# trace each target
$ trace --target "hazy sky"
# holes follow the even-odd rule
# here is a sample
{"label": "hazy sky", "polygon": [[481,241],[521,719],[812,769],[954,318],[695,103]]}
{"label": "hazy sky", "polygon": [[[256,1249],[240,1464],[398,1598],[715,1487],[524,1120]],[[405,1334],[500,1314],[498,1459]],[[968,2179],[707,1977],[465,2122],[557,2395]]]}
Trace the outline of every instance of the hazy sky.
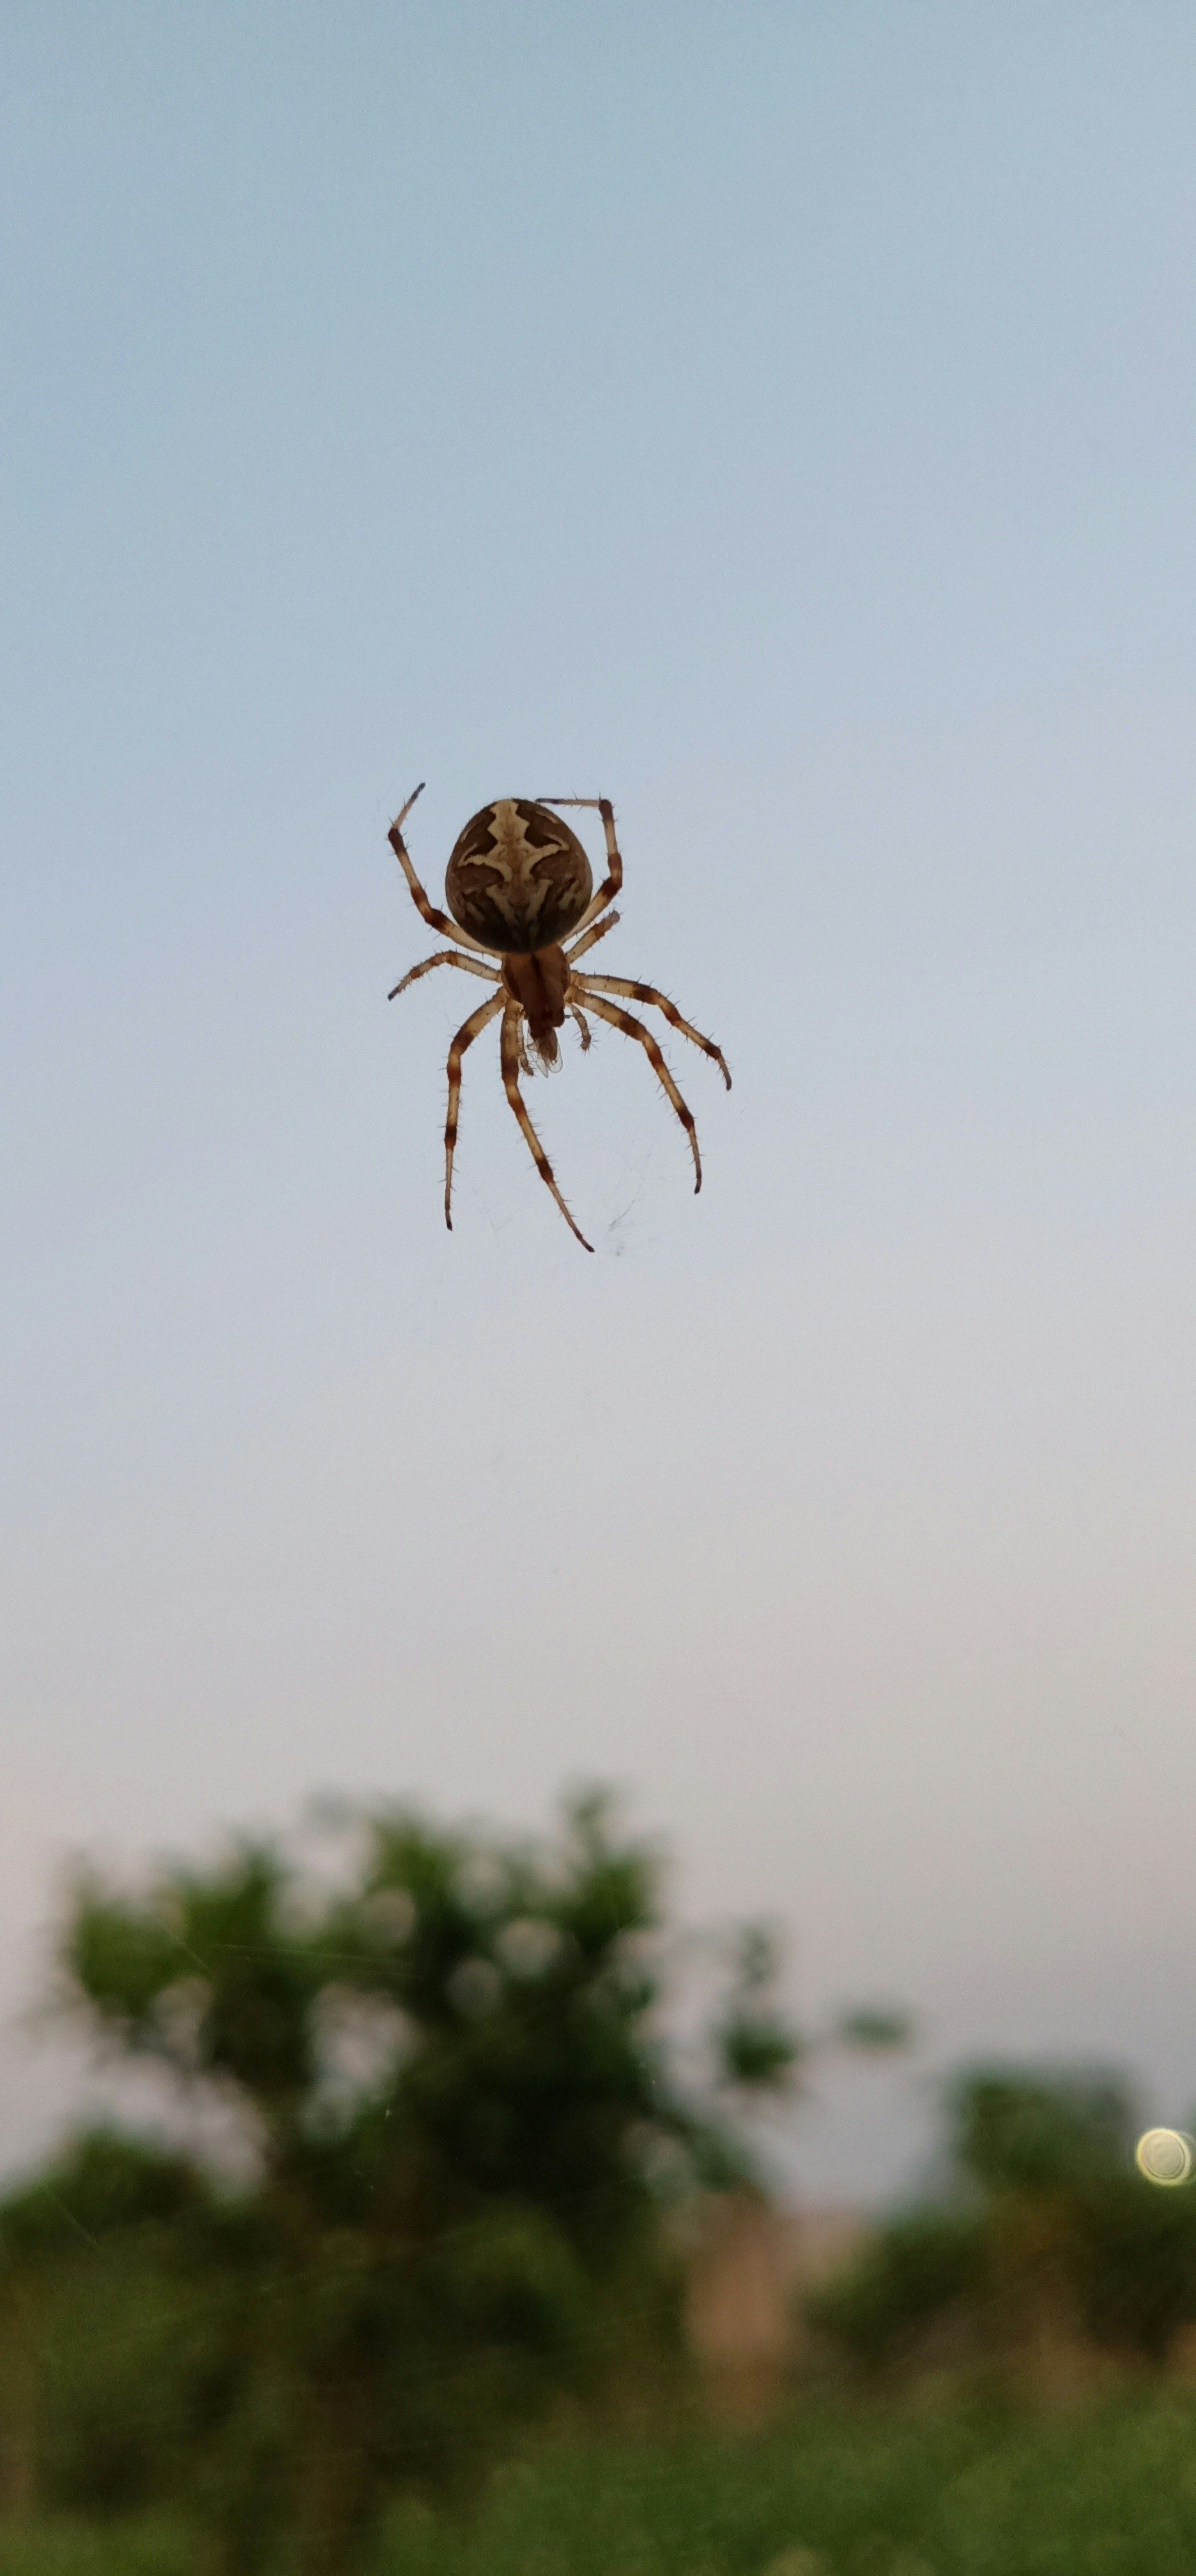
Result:
{"label": "hazy sky", "polygon": [[[0,37],[6,1253],[0,2007],[26,2001],[62,1855],[202,1847],[224,1825],[287,1823],[319,1789],[416,1796],[440,1813],[539,1824],[570,1781],[612,1780],[677,1856],[676,1902],[695,1920],[763,1910],[793,1927],[793,1996],[810,2020],[860,1993],[896,1994],[922,2016],[927,2067],[971,2050],[1102,2055],[1138,2068],[1163,2119],[1196,2101],[1193,1983],[1193,987],[1196,614],[1196,15],[1175,6],[864,0],[415,0],[413,5],[20,6]],[[388,1008],[386,990],[429,944],[386,845],[387,820],[422,776],[411,846],[435,893],[461,823],[494,794],[611,794],[626,856],[623,926],[594,965],[660,981],[727,1049],[736,1089],[673,1041],[707,1163],[696,1203],[683,1139],[638,1052],[607,1032],[529,1096],[594,1259],[579,1251],[542,1188],[502,1099],[493,1032],[467,1062],[453,1236],[440,1213],[445,1053],[476,989],[444,973]],[[891,2186],[914,2152],[918,2074],[837,2081],[793,2143],[794,2172],[823,2197]],[[0,2163],[27,2152],[71,2089],[13,2033],[0,2064]]]}

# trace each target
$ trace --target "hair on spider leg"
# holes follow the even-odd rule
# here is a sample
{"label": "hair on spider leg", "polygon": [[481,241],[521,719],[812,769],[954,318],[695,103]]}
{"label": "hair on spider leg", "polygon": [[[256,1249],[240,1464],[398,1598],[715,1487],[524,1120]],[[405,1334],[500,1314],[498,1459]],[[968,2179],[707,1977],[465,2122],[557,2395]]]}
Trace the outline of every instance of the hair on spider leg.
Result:
{"label": "hair on spider leg", "polygon": [[403,823],[417,801],[424,791],[426,783],[422,780],[407,798],[399,813],[394,819],[391,829],[400,829]]}

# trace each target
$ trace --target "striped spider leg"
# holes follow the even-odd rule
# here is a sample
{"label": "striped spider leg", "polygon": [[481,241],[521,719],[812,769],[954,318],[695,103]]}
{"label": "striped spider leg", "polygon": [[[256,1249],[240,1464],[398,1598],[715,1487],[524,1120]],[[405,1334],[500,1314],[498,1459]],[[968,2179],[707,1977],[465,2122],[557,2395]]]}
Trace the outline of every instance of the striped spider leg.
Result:
{"label": "striped spider leg", "polygon": [[608,859],[608,875],[574,927],[576,931],[584,931],[617,895],[623,883],[623,862],[616,838],[612,805],[609,800],[600,798],[562,797],[538,799],[543,806],[556,808],[567,807],[599,811],[602,819]]}
{"label": "striped spider leg", "polygon": [[665,1019],[718,1065],[727,1089],[732,1087],[731,1076],[722,1052],[715,1042],[706,1038],[684,1019],[669,999],[657,989],[640,982],[616,977],[589,974],[571,979],[579,990],[592,996],[598,993],[619,995],[659,1009]]}
{"label": "striped spider leg", "polygon": [[573,971],[577,958],[591,947],[618,921],[618,914],[610,914],[573,942],[565,952],[571,969],[566,1006],[579,1018],[579,1006],[592,1008],[605,1022],[642,1043],[668,1097],[688,1136],[696,1170],[695,1191],[701,1188],[701,1165],[694,1120],[669,1071],[656,1040],[642,1022],[599,997],[616,995],[659,1008],[665,1019],[718,1064],[728,1091],[731,1087],[731,1075],[720,1049],[691,1025],[661,991],[642,982],[602,975],[580,975]]}
{"label": "striped spider leg", "polygon": [[404,872],[413,900],[422,916],[429,926],[461,947],[487,953],[486,944],[476,939],[431,903],[415,871],[404,841],[401,827],[423,790],[425,782],[421,782],[409,797],[389,829],[388,838]]}
{"label": "striped spider leg", "polygon": [[476,1010],[463,1024],[452,1041],[447,1063],[449,1089],[445,1133],[445,1189],[444,1202],[446,1227],[452,1229],[451,1202],[453,1168],[461,1084],[461,1063],[464,1052],[504,1008],[505,998],[501,992]]}
{"label": "striped spider leg", "polygon": [[657,1041],[641,1021],[607,1001],[582,978],[576,978],[572,985],[581,1004],[611,1026],[642,1044],[673,1108],[686,1132],[695,1168],[695,1193],[701,1189],[702,1171],[695,1121],[667,1065]]}
{"label": "striped spider leg", "polygon": [[578,1227],[558,1187],[549,1161],[531,1120],[520,1090],[518,1077],[521,1057],[521,1006],[516,1000],[507,1002],[501,1029],[501,1063],[506,1096],[527,1142],[537,1169],[578,1242],[588,1251],[594,1250]]}

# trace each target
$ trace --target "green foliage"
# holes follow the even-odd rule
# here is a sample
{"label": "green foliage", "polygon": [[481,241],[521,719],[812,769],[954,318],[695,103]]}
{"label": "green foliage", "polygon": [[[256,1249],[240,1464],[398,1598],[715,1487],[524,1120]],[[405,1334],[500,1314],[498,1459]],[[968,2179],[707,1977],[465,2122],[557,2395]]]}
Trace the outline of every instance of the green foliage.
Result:
{"label": "green foliage", "polygon": [[106,2513],[152,2502],[164,2493],[163,2469],[181,2474],[192,2427],[190,2374],[180,2340],[186,2337],[185,2307],[170,2270],[145,2247],[128,2244],[98,2269],[79,2260],[58,2269],[46,2283],[37,2321],[42,2381],[39,2420],[39,2481],[43,2490],[68,2506]]}
{"label": "green foliage", "polygon": [[988,2190],[1034,2191],[1055,2188],[1065,2190],[1127,2169],[1135,2132],[1132,2102],[1119,2076],[1066,2069],[1046,2077],[1003,2069],[970,2071],[955,2080],[950,2096],[954,2153],[959,2170]]}
{"label": "green foliage", "polygon": [[982,2297],[987,2279],[988,2251],[983,2219],[975,2212],[926,2210],[903,2215],[878,2233],[849,2268],[809,2297],[805,2306],[810,2321],[856,2362],[871,2370],[907,2361],[928,2327],[950,2317],[961,2318]]}
{"label": "green foliage", "polygon": [[180,2077],[224,2084],[243,2094],[263,2119],[263,2134],[276,2153],[303,2116],[318,2066],[318,2034],[314,2008],[332,1973],[325,1926],[306,1934],[299,1925],[292,1874],[279,1854],[246,1843],[206,1877],[180,1868],[164,1874],[142,1902],[125,1899],[85,1872],[78,1878],[61,1948],[61,1962],[72,1990],[96,2024],[126,2053],[159,2059]]}
{"label": "green foliage", "polygon": [[111,2231],[149,2225],[171,2226],[207,2202],[210,2188],[190,2159],[111,2128],[99,2128],[83,2134],[31,2184],[8,2195],[0,2208],[0,2246],[10,2262],[19,2254],[56,2251],[89,2241],[93,2244]]}
{"label": "green foliage", "polygon": [[[617,1834],[604,1801],[576,1802],[548,1849],[444,1831],[406,1810],[369,1816],[338,1884],[318,1886],[277,1849],[242,1842],[212,1869],[166,1868],[143,1894],[126,1894],[87,1872],[76,1879],[59,1949],[66,2000],[119,2060],[151,2062],[177,2082],[181,2107],[207,2096],[237,2123],[253,2177],[233,2188],[181,2155],[107,2131],[92,2134],[0,2207],[0,2341],[20,2355],[6,2437],[0,2370],[0,2480],[7,2438],[14,2486],[114,2512],[183,2496],[216,2541],[219,2576],[330,2576],[352,2563],[388,2494],[467,2488],[516,2429],[573,2395],[583,2400],[677,2346],[680,2283],[662,2218],[668,2196],[751,2164],[732,2116],[694,2098],[676,2077],[661,2027],[662,1929],[657,1856]],[[736,1994],[768,2025],[769,2051],[738,2068],[739,2087],[782,2081],[798,2054],[766,1990],[775,1963],[747,1941]]]}
{"label": "green foliage", "polygon": [[1083,2327],[1097,2343],[1157,2362],[1165,2360],[1179,2328],[1196,2320],[1196,2192],[1154,2188],[1135,2172],[1105,2178],[1078,2193],[1071,2216],[1070,2277]]}
{"label": "green foliage", "polygon": [[0,2527],[0,2576],[207,2576],[202,2550],[194,2529],[176,2518],[157,2514],[122,2520],[108,2527],[66,2516]]}
{"label": "green foliage", "polygon": [[[985,2418],[972,2411],[912,2416],[876,2406],[814,2411],[763,2436],[557,2445],[500,2476],[477,2512],[448,2514],[408,2504],[395,2509],[351,2576],[1189,2576],[1196,2559],[1196,2405],[1187,2393],[1110,2404],[1067,2419]],[[0,2529],[0,2576],[212,2576],[211,2550],[195,2527],[141,2517],[104,2528],[70,2519]]]}
{"label": "green foliage", "polygon": [[913,2025],[909,2015],[890,2006],[871,2005],[857,2008],[842,2015],[835,2026],[834,2036],[841,2046],[863,2053],[878,2055],[908,2047],[913,2039]]}
{"label": "green foliage", "polygon": [[774,1992],[781,1962],[777,1941],[765,1926],[748,1926],[739,1937],[735,1960],[734,1982],[715,2035],[723,2081],[752,2093],[766,2093],[788,2088],[796,2081],[803,2054],[801,2044],[776,2005]]}
{"label": "green foliage", "polygon": [[847,2269],[807,2303],[811,2322],[852,2361],[873,2370],[907,2362],[948,2324],[963,2328],[972,2352],[1014,2358],[1046,2326],[1150,2363],[1164,2360],[1180,2326],[1196,2318],[1196,2192],[1160,2192],[1133,2168],[1134,2105],[1120,2078],[1091,2070],[1036,2071],[1000,2068],[968,2071],[952,2080],[946,2097],[954,2192],[945,2207],[904,2214],[881,2229]]}
{"label": "green foliage", "polygon": [[184,2160],[101,2131],[83,2139],[35,2185],[4,2203],[0,2269],[0,2450],[5,2504],[24,2509],[36,2494],[101,2514],[127,2509],[173,2493],[184,2471],[201,2405],[210,2301],[192,2255],[210,2198],[208,2187]]}
{"label": "green foliage", "polygon": [[753,2439],[697,2440],[559,2451],[504,2478],[476,2519],[397,2516],[368,2576],[1188,2576],[1196,2561],[1196,2407],[1190,2398],[1116,2404],[1070,2421],[987,2420],[972,2413],[913,2418],[875,2407],[807,2413],[795,2423]]}

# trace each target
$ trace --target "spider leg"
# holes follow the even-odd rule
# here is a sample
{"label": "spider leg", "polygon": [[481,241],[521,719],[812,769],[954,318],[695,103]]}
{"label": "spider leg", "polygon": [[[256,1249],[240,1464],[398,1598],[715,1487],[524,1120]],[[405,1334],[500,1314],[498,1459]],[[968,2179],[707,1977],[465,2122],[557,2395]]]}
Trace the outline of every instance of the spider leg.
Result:
{"label": "spider leg", "polygon": [[424,790],[426,782],[420,782],[401,808],[392,828],[396,830],[400,829],[407,816]]}
{"label": "spider leg", "polygon": [[687,1133],[695,1168],[695,1192],[701,1189],[702,1171],[694,1119],[675,1083],[656,1040],[641,1022],[593,992],[585,991],[585,1006],[610,1025],[642,1044],[669,1100]]}
{"label": "spider leg", "polygon": [[403,839],[401,826],[422,790],[422,783],[407,801],[390,827],[388,838],[404,872],[413,900],[422,917],[432,929],[449,938],[457,945],[484,955],[494,953],[455,925],[446,913],[431,904],[426,892],[414,869]]}
{"label": "spider leg", "polygon": [[[533,1126],[521,1094],[518,1081],[520,1004],[508,1000],[504,1013],[501,1031],[501,1065],[507,1098],[528,1144],[540,1176],[549,1189],[577,1240],[589,1251],[594,1250],[577,1226],[556,1184],[549,1161]],[[487,1006],[491,1012],[496,1006]]]}
{"label": "spider leg", "polygon": [[445,1133],[445,1221],[451,1231],[451,1190],[461,1084],[461,1060],[466,1050],[504,1006],[504,996],[497,995],[478,1008],[463,1024],[452,1041],[447,1061],[449,1091]]}
{"label": "spider leg", "polygon": [[718,1064],[727,1088],[731,1089],[731,1076],[721,1051],[715,1043],[703,1036],[685,1020],[669,999],[657,989],[643,983],[615,977],[598,975],[576,979],[579,991],[586,993],[593,991],[615,994],[660,1008],[667,1021]]}
{"label": "spider leg", "polygon": [[587,1022],[581,1009],[571,1002],[568,1007],[579,1029],[582,1051],[587,1051],[592,1043],[591,1033]]}
{"label": "spider leg", "polygon": [[571,946],[566,943],[563,952],[570,964],[589,949],[618,925],[621,916],[616,912],[611,912]]}
{"label": "spider leg", "polygon": [[388,995],[388,999],[396,998],[414,982],[437,966],[448,964],[487,980],[497,983],[501,981],[500,970],[484,965],[454,950],[443,950],[417,963]]}
{"label": "spider leg", "polygon": [[575,927],[578,932],[584,931],[618,894],[623,880],[623,863],[616,839],[612,804],[605,798],[561,797],[543,797],[535,801],[555,807],[578,807],[597,810],[602,817],[608,858],[608,874]]}

